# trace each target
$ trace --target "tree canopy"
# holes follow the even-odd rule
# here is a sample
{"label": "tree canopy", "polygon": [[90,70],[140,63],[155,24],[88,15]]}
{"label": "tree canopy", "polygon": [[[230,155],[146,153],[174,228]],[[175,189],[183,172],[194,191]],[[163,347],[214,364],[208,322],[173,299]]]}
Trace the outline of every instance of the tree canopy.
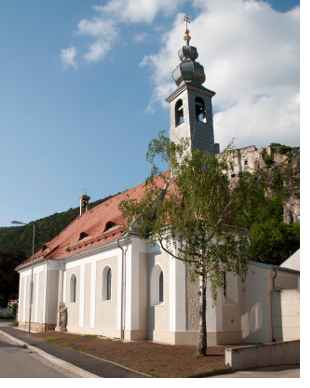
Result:
{"label": "tree canopy", "polygon": [[[192,148],[189,139],[181,139],[179,145],[172,142],[160,131],[159,138],[150,142],[147,158],[153,165],[150,175],[146,181],[146,188],[144,196],[140,202],[135,200],[123,201],[120,205],[128,230],[134,230],[142,238],[149,238],[153,244],[159,243],[163,251],[167,252],[171,257],[187,263],[192,280],[199,277],[200,313],[200,330],[198,352],[199,356],[205,356],[207,352],[206,299],[207,282],[210,282],[212,295],[215,301],[218,288],[224,288],[224,273],[229,272],[239,275],[244,282],[247,271],[247,251],[249,240],[246,230],[247,214],[257,196],[258,188],[250,173],[244,173],[234,185],[229,184],[229,178],[234,168],[228,157],[231,150],[230,145],[220,159]],[[154,163],[154,157],[159,156],[170,164],[170,173],[161,173]],[[164,189],[158,184],[159,180],[163,180],[165,184]]]}
{"label": "tree canopy", "polygon": [[19,276],[15,269],[22,261],[26,260],[26,256],[24,254],[22,250],[16,249],[5,252],[0,251],[0,298],[3,298],[4,306],[6,307],[9,300],[18,298],[18,286]]}

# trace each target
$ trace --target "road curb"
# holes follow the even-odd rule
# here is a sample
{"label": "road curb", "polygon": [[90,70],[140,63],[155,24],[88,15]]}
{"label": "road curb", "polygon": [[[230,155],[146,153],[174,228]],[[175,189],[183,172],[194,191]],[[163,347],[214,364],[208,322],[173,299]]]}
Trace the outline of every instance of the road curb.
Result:
{"label": "road curb", "polygon": [[6,337],[12,341],[23,347],[35,352],[41,356],[52,362],[57,365],[66,369],[74,373],[75,373],[84,378],[101,378],[101,377],[86,371],[76,366],[58,358],[49,354],[42,350],[38,348],[16,338],[0,330],[0,334]]}

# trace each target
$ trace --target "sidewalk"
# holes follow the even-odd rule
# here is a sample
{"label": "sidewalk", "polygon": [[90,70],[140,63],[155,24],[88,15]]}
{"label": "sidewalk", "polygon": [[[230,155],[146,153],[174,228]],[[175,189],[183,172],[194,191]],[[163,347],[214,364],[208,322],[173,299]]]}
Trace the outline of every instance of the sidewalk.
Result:
{"label": "sidewalk", "polygon": [[228,374],[222,375],[211,376],[208,378],[300,378],[300,366],[294,365],[284,365],[280,366],[276,366],[264,367],[246,370],[233,372]]}
{"label": "sidewalk", "polygon": [[[35,347],[58,359],[58,362],[64,361],[64,367],[68,367],[67,362],[78,368],[96,376],[91,377],[112,378],[148,378],[149,376],[136,372],[108,361],[103,360],[80,352],[45,341],[44,339],[32,337],[28,332],[7,326],[2,326],[1,324],[0,334],[5,333],[25,343]],[[86,374],[82,377],[86,377]]]}

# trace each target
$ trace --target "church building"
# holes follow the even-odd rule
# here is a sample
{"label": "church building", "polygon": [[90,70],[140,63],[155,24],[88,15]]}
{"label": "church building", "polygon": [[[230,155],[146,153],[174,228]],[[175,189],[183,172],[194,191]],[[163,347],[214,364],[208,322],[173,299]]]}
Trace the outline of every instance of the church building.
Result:
{"label": "church building", "polygon": [[[92,334],[131,340],[151,340],[171,344],[198,344],[199,330],[199,283],[190,281],[186,263],[173,259],[160,249],[160,245],[151,246],[149,239],[142,240],[133,233],[124,231],[122,215],[117,206],[123,199],[142,199],[146,184],[142,183],[88,210],[89,196],[84,193],[80,198],[80,215],[51,241],[44,244],[34,256],[33,281],[31,288],[31,257],[16,268],[20,275],[19,286],[19,326],[27,329],[29,322],[30,291],[32,287],[31,330],[41,331],[57,329],[58,306],[62,301],[67,310],[66,330],[71,333]],[[289,288],[298,288],[299,272],[294,270],[279,270],[275,281],[273,267],[251,263],[250,285],[259,289],[259,293],[251,292],[243,294],[240,278],[230,273],[226,275],[227,286],[225,291],[219,290],[216,303],[213,307],[210,289],[207,293],[207,314],[208,344],[229,344],[247,342],[272,342],[274,336],[271,321],[271,295],[278,282],[289,284]],[[175,142],[184,137],[190,138],[194,146],[213,155],[219,152],[219,145],[214,143],[212,111],[212,98],[216,93],[201,85],[205,82],[204,67],[197,61],[198,55],[197,48],[189,44],[190,39],[189,32],[186,27],[185,38],[186,43],[178,52],[180,63],[172,74],[177,88],[166,100],[170,106],[170,139]],[[157,185],[164,184],[158,180]]]}

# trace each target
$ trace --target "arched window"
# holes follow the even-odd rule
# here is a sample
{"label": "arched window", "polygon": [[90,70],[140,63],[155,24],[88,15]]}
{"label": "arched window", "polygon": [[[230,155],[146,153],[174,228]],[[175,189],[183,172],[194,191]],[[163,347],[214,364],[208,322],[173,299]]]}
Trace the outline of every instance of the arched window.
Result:
{"label": "arched window", "polygon": [[206,123],[206,119],[205,104],[203,99],[199,97],[196,97],[195,101],[196,117],[196,121],[198,121]]}
{"label": "arched window", "polygon": [[105,266],[102,273],[102,301],[109,301],[111,300],[112,288],[112,274],[111,269],[109,266]]}
{"label": "arched window", "polygon": [[163,297],[164,295],[163,290],[164,292],[163,286],[164,288],[163,279],[163,271],[160,271],[159,278],[159,291],[158,289],[159,295],[159,303],[163,303],[164,299]]}
{"label": "arched window", "polygon": [[151,275],[151,288],[150,292],[151,296],[151,305],[159,305],[164,303],[164,278],[163,271],[160,265],[156,264],[153,269]]}
{"label": "arched window", "polygon": [[74,274],[71,276],[70,283],[70,303],[75,303],[76,301],[76,277]]}
{"label": "arched window", "polygon": [[175,125],[177,126],[184,122],[183,102],[181,99],[180,99],[176,102],[175,109]]}

